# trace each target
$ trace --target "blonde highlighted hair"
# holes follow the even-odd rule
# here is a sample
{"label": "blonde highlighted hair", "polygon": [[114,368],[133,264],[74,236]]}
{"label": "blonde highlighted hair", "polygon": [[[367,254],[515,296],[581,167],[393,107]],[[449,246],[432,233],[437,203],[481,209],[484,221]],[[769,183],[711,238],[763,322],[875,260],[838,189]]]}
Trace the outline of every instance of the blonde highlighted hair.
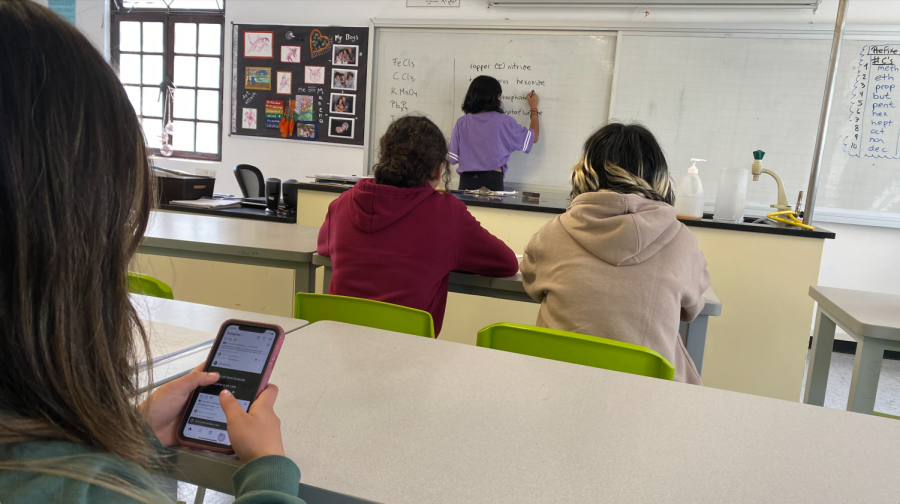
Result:
{"label": "blonde highlighted hair", "polygon": [[664,154],[652,133],[642,125],[634,124],[611,123],[601,128],[587,139],[580,157],[571,170],[570,180],[572,187],[571,195],[572,199],[583,193],[605,190],[622,194],[634,194],[653,200],[674,204],[674,195]]}

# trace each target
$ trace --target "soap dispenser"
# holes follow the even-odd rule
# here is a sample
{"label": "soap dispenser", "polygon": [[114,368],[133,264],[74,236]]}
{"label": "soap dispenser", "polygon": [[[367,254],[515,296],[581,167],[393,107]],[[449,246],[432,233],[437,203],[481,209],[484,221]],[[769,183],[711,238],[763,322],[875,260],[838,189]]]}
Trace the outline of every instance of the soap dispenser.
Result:
{"label": "soap dispenser", "polygon": [[683,177],[676,187],[675,196],[675,208],[678,219],[702,220],[705,201],[702,183],[696,163],[706,161],[702,159],[692,158],[692,166],[688,169],[688,173]]}

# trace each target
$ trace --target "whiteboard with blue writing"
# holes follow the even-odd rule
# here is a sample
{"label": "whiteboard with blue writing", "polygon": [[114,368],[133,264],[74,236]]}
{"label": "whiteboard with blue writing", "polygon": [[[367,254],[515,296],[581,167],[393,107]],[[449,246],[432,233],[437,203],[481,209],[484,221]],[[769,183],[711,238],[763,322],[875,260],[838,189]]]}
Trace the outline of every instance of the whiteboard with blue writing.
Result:
{"label": "whiteboard with blue writing", "polygon": [[[790,205],[794,204],[800,191],[807,191],[832,40],[829,36],[751,35],[688,36],[647,33],[621,36],[611,118],[645,123],[663,143],[673,177],[677,180],[685,173],[692,156],[709,160],[700,170],[709,209],[713,205],[721,168],[750,168],[754,149],[766,151],[765,166],[782,176]],[[897,220],[893,213],[900,212],[900,126],[893,78],[899,78],[893,50],[900,45],[864,40],[844,40],[820,178],[816,212],[820,217],[853,215],[859,223],[876,219]],[[747,202],[750,209],[764,210],[777,200],[774,180],[764,174],[758,182],[750,182]]]}
{"label": "whiteboard with blue writing", "polygon": [[835,97],[829,128],[830,137],[823,164],[825,168],[820,178],[819,205],[824,207],[873,212],[900,213],[900,118],[898,87],[900,83],[900,44],[849,39],[842,47],[843,55],[835,91]]}
{"label": "whiteboard with blue writing", "polygon": [[540,139],[529,155],[514,153],[510,159],[506,181],[566,187],[570,169],[588,135],[607,120],[615,53],[616,36],[603,32],[530,32],[449,29],[379,28],[377,32],[375,74],[373,78],[373,120],[370,138],[369,169],[377,161],[378,142],[392,120],[404,114],[417,113],[430,117],[449,139],[455,121],[462,115],[461,106],[470,81],[483,73],[501,80],[504,110],[524,126],[528,126],[530,119],[525,95],[534,89],[540,98],[541,122]]}

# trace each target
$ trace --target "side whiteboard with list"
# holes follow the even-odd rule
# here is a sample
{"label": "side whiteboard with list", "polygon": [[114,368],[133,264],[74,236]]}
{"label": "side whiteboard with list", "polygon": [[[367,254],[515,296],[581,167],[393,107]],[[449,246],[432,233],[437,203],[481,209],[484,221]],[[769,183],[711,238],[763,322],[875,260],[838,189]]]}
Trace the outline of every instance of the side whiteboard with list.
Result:
{"label": "side whiteboard with list", "polygon": [[539,141],[528,155],[516,151],[510,159],[506,181],[563,187],[568,184],[569,171],[588,135],[607,120],[617,38],[609,32],[522,30],[403,28],[377,27],[376,31],[376,66],[373,77],[372,104],[373,115],[368,168],[377,162],[379,140],[393,120],[405,114],[422,114],[433,120],[449,140],[455,122],[463,114],[461,107],[471,79],[483,74],[492,76],[500,80],[503,90],[502,102],[505,112],[527,127],[531,117],[526,95],[534,90],[540,98],[541,128]]}
{"label": "side whiteboard with list", "polygon": [[[642,32],[621,35],[615,93],[611,105],[611,118],[647,124],[661,142],[676,181],[685,173],[693,156],[709,161],[699,169],[709,209],[715,200],[719,175],[723,168],[751,168],[753,150],[766,150],[764,165],[781,176],[791,206],[801,191],[807,192],[832,42],[831,33],[794,33],[772,34],[713,32],[702,35]],[[842,46],[818,186],[816,217],[827,221],[900,227],[900,97],[900,33],[871,33],[851,29]],[[765,175],[757,182],[750,182],[747,198],[748,208],[765,211],[776,199],[776,184]]]}
{"label": "side whiteboard with list", "polygon": [[282,138],[286,140],[362,146],[366,127],[369,28],[361,27],[262,25],[234,24],[232,48],[232,89],[230,134],[257,137]]}

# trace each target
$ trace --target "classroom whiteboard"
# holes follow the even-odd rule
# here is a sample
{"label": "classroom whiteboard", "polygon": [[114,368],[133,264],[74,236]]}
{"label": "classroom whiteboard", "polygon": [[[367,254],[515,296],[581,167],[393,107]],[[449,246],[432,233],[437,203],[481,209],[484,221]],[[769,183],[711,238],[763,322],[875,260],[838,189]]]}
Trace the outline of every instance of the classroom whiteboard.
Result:
{"label": "classroom whiteboard", "polygon": [[[709,160],[700,170],[709,209],[714,203],[721,168],[750,168],[754,149],[766,150],[764,165],[782,176],[789,203],[794,206],[799,191],[807,191],[831,47],[831,37],[739,35],[701,37],[655,34],[638,34],[619,37],[620,50],[611,117],[622,121],[638,121],[649,127],[663,143],[671,173],[677,182],[684,174],[693,156]],[[861,40],[844,40],[817,196],[817,215],[840,215],[848,211],[861,211],[871,220],[871,213],[900,212],[900,168],[898,142],[900,124],[891,123],[893,89],[880,89],[876,95],[874,86],[889,83],[888,77],[900,78],[892,62],[874,75],[868,71],[869,83],[861,82],[864,65],[883,55],[870,55],[873,43],[885,48],[886,43]],[[747,208],[765,209],[777,200],[774,180],[764,174],[758,182],[749,182]],[[883,132],[870,134],[875,127]],[[873,127],[872,121],[885,123]]]}
{"label": "classroom whiteboard", "polygon": [[829,122],[829,139],[820,179],[817,206],[875,212],[900,212],[900,122],[900,96],[897,91],[900,80],[900,41],[892,43],[881,41],[849,40],[844,42],[835,93],[832,115]]}
{"label": "classroom whiteboard", "polygon": [[471,79],[484,73],[502,81],[504,109],[526,127],[529,123],[529,108],[524,96],[534,89],[540,98],[540,139],[529,155],[514,153],[510,160],[506,181],[567,187],[569,170],[577,157],[587,136],[607,121],[615,54],[616,36],[600,32],[501,32],[481,30],[394,28],[378,28],[377,33],[373,95],[373,115],[368,168],[377,162],[379,140],[393,119],[405,114],[416,113],[429,117],[441,128],[448,140],[456,119],[462,115],[461,106]]}
{"label": "classroom whiteboard", "polygon": [[[620,38],[620,53],[613,118],[625,121],[638,121],[650,128],[663,145],[672,177],[677,181],[687,172],[692,157],[709,161],[699,165],[708,206],[714,205],[720,172],[724,168],[750,168],[753,161],[752,151],[759,149],[765,151],[764,166],[781,175],[789,202],[793,207],[800,190],[806,191],[814,150],[831,46],[831,39],[735,38],[673,36],[626,36]],[[771,177],[763,175],[758,182],[749,182],[747,206],[764,208],[777,201],[777,186]]]}

